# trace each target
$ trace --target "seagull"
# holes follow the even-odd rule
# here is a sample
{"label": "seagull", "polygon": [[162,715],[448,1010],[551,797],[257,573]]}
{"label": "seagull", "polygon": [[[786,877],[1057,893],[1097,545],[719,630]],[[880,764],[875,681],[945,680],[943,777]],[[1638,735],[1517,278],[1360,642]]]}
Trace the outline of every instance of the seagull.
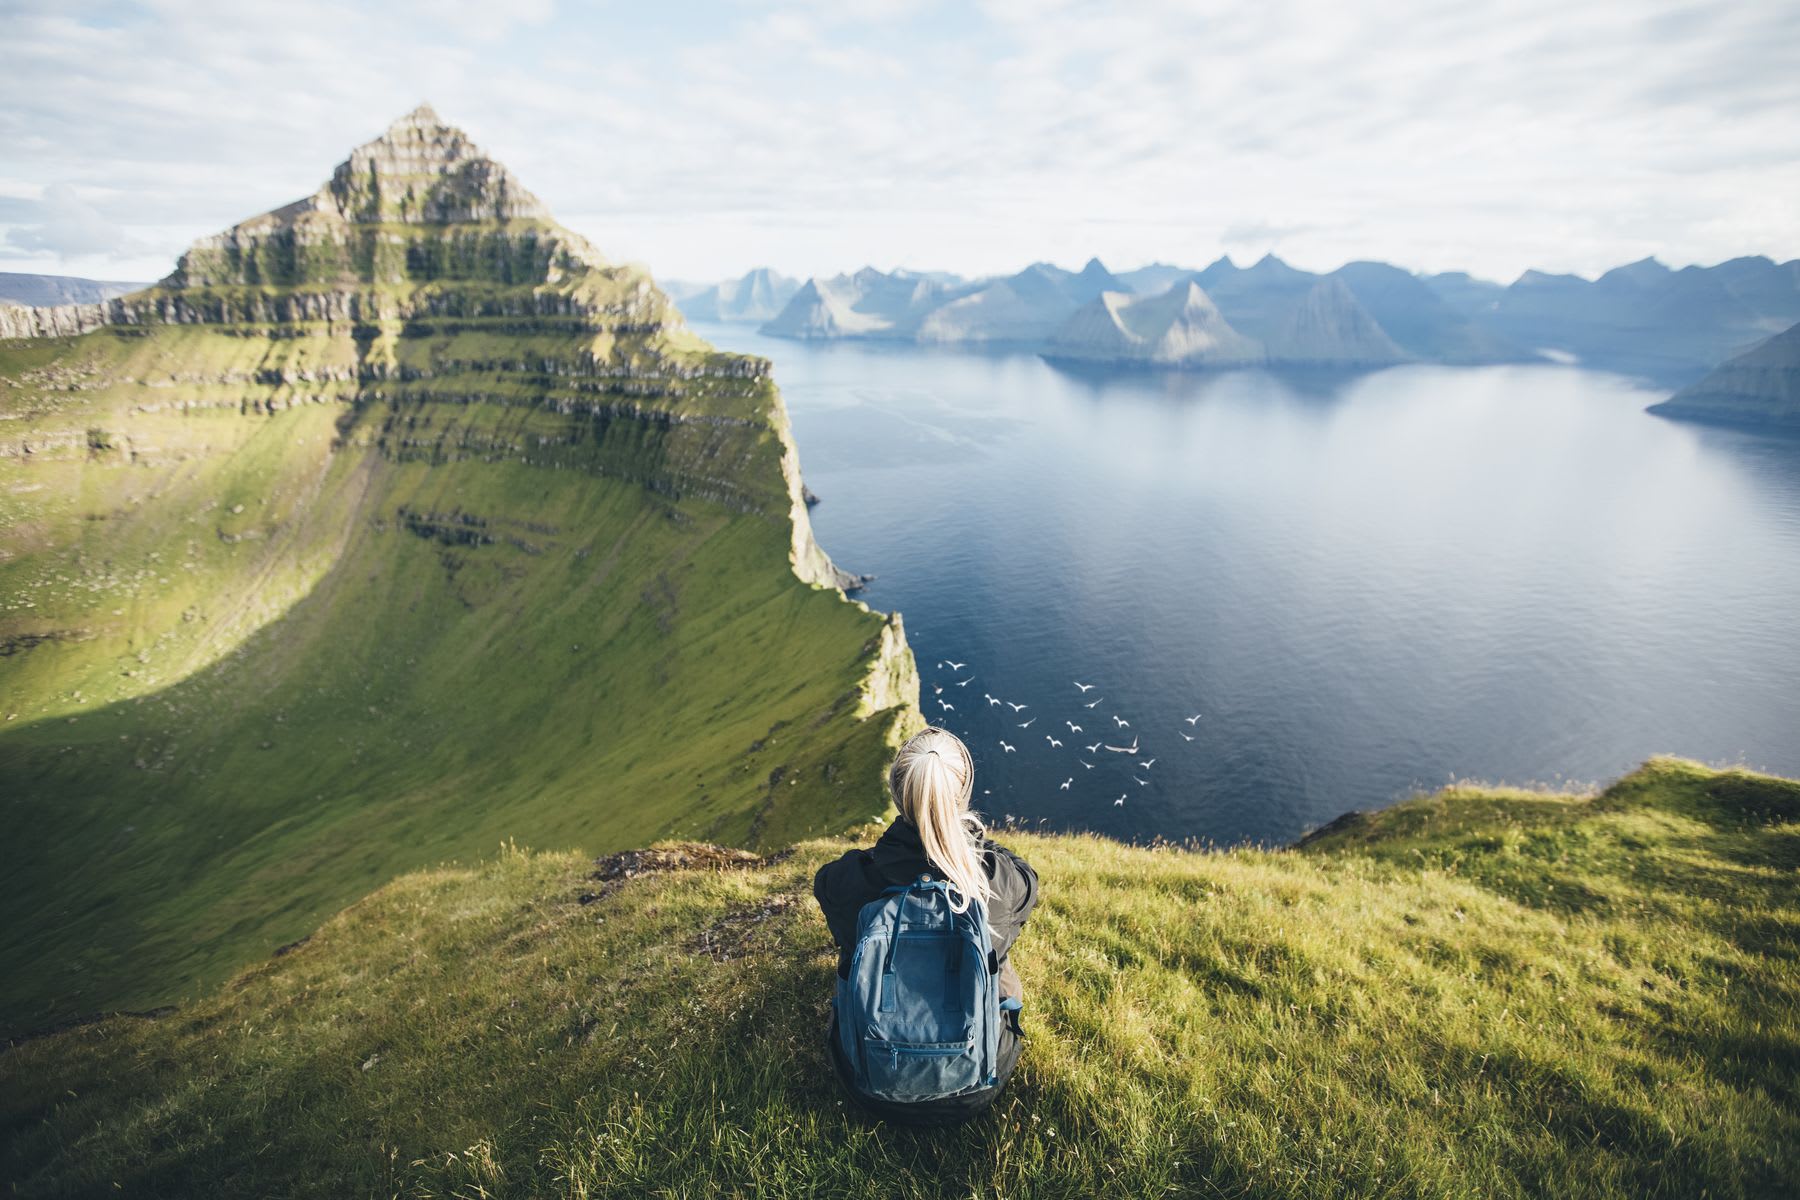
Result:
{"label": "seagull", "polygon": [[1015,752],[1015,747],[1001,740],[999,744],[1002,748],[1004,752],[1009,753]]}
{"label": "seagull", "polygon": [[1132,745],[1128,747],[1119,747],[1106,744],[1105,749],[1115,752],[1134,754],[1138,752],[1138,741],[1135,736]]}
{"label": "seagull", "polygon": [[1052,748],[1060,748],[1064,744],[1050,735],[1046,735],[1047,740]]}
{"label": "seagull", "polygon": [[947,702],[940,701],[937,702],[944,711],[954,711],[954,706]]}
{"label": "seagull", "polygon": [[1126,799],[1126,795],[1122,793],[1122,795],[1113,802],[1114,806],[1123,806]]}
{"label": "seagull", "polygon": [[1104,702],[1104,698],[1100,698],[1095,701],[1084,705],[1085,708],[1092,709],[1096,707],[1100,703]]}
{"label": "seagull", "polygon": [[1084,767],[1090,770],[1094,769],[1093,764],[1088,763],[1084,760],[1078,760]]}
{"label": "seagull", "polygon": [[1077,681],[1073,684],[1084,693],[1097,685],[1084,684]]}
{"label": "seagull", "polygon": [[934,685],[934,695],[941,695],[944,689],[940,686]]}
{"label": "seagull", "polygon": [[1154,757],[1140,762],[1140,767],[1147,770],[1152,766],[1156,760]]}
{"label": "seagull", "polygon": [[1183,719],[1191,726],[1196,724],[1203,714],[1198,713]]}
{"label": "seagull", "polygon": [[1184,732],[1180,734],[1186,741],[1191,742],[1196,740],[1194,736],[1187,734]]}
{"label": "seagull", "polygon": [[1027,721],[1019,725],[1019,728],[1027,728],[1034,723],[1036,718],[1032,718]]}
{"label": "seagull", "polygon": [[1078,733],[1083,732],[1082,727],[1066,720],[1065,723],[1071,732]]}
{"label": "seagull", "polygon": [[972,682],[972,676],[968,679],[955,681],[956,685],[960,687],[965,687]]}
{"label": "seagull", "polygon": [[1022,704],[1010,702],[1005,703],[1016,712],[1021,711],[1029,706],[1027,704]]}
{"label": "seagull", "polygon": [[1147,786],[1147,781],[1141,779],[1133,775],[1132,778],[1141,786]]}
{"label": "seagull", "polygon": [[1001,706],[1003,702],[999,699],[990,695],[984,693],[990,706]]}
{"label": "seagull", "polygon": [[1073,780],[1073,777],[1068,778],[1060,785],[1059,790],[1069,790]]}
{"label": "seagull", "polygon": [[1129,727],[1130,723],[1126,720],[1115,715],[1111,718],[1116,722],[1116,726],[1120,728]]}
{"label": "seagull", "polygon": [[947,660],[939,666],[947,666],[954,671],[959,671],[963,669],[966,664]]}
{"label": "seagull", "polygon": [[1097,743],[1086,747],[1087,752],[1091,753],[1095,752],[1102,747],[1103,743]]}

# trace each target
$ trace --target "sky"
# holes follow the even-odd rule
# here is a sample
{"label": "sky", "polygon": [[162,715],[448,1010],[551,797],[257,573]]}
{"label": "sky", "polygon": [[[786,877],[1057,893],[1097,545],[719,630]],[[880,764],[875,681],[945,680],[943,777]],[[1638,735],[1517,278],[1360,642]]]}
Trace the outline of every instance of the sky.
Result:
{"label": "sky", "polygon": [[1092,255],[1120,270],[1159,260],[1197,268],[1225,253],[1243,265],[1269,252],[1311,270],[1372,257],[1420,271],[1463,270],[1504,282],[1528,268],[1588,275],[1652,254],[1674,267],[1750,254],[1800,258],[1800,0],[1604,0],[1141,2],[839,0],[589,3],[566,0],[325,0],[92,3],[76,0],[0,0],[0,270],[148,281],[164,275],[190,241],[314,191],[349,150],[426,100],[609,257],[645,263],[660,279],[718,280],[764,264],[801,277],[872,265],[990,275],[1045,259],[1075,268]]}

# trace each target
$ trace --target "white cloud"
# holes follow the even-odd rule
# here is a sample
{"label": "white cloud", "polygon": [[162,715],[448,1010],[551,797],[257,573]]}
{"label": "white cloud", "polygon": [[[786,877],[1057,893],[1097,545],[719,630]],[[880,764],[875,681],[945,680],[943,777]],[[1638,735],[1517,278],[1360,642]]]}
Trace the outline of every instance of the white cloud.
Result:
{"label": "white cloud", "polygon": [[1652,252],[1676,264],[1756,252],[1800,256],[1800,76],[1786,59],[1800,39],[1800,5],[1519,0],[1472,6],[1413,0],[1375,6],[1288,0],[1260,4],[993,0],[977,12],[952,4],[732,3],[628,9],[542,2],[505,8],[463,0],[372,6],[329,0],[305,6],[164,0],[148,6],[12,3],[0,66],[0,195],[34,195],[64,185],[91,208],[61,231],[0,206],[7,248],[36,247],[33,270],[65,244],[145,279],[163,273],[188,240],[312,190],[348,149],[427,98],[603,249],[670,275],[709,278],[767,262],[802,275],[876,262],[980,271],[1011,269],[1033,259],[1206,262],[1227,249],[1240,258],[1270,249],[1315,268],[1361,257],[1510,277],[1526,266],[1591,273]]}

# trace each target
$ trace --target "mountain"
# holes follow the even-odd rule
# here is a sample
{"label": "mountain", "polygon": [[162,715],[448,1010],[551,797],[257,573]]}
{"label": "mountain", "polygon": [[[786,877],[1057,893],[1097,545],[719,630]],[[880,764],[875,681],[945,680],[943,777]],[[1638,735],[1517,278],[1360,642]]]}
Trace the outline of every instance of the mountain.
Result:
{"label": "mountain", "polygon": [[1452,309],[1466,317],[1475,317],[1491,309],[1505,288],[1500,284],[1477,278],[1465,272],[1445,272],[1417,277],[1429,290]]}
{"label": "mountain", "polygon": [[1037,263],[1010,277],[971,285],[930,311],[919,322],[915,338],[922,342],[948,343],[1041,344],[1080,307],[1120,284],[1096,257],[1075,274],[1048,263]]}
{"label": "mountain", "polygon": [[1296,365],[1378,366],[1406,361],[1411,356],[1392,340],[1342,279],[1329,277],[1311,286],[1299,304],[1290,310],[1266,345],[1269,362]]}
{"label": "mountain", "polygon": [[1144,295],[1164,293],[1171,287],[1195,274],[1191,269],[1158,262],[1129,271],[1116,273],[1116,277],[1120,285],[1133,292]]}
{"label": "mountain", "polygon": [[954,285],[907,272],[885,273],[867,266],[853,274],[805,281],[776,316],[760,326],[764,334],[809,340],[850,337],[889,338],[912,338],[925,315],[956,291]]}
{"label": "mountain", "polygon": [[691,320],[764,323],[777,316],[800,287],[800,283],[768,268],[757,268],[739,278],[701,288],[678,300],[682,310]]}
{"label": "mountain", "polygon": [[992,1115],[961,1131],[873,1127],[845,1105],[820,1047],[833,975],[827,935],[809,890],[814,871],[865,839],[809,839],[769,857],[678,844],[606,857],[514,850],[399,877],[318,926],[309,939],[163,1016],[118,1016],[6,1049],[0,1168],[18,1196],[1242,1196],[1284,1200],[1418,1196],[1779,1197],[1800,1194],[1800,1107],[1795,1094],[1800,783],[1660,758],[1591,795],[1457,785],[1374,814],[1348,814],[1289,850],[1136,847],[1096,837],[995,831],[1038,870],[1043,898],[1011,955],[1024,982],[1024,1058]]}
{"label": "mountain", "polygon": [[0,272],[0,302],[29,307],[43,307],[63,305],[96,303],[133,292],[149,285],[137,282],[103,281],[64,276]]}
{"label": "mountain", "polygon": [[1075,313],[1051,338],[1046,353],[1047,357],[1100,362],[1140,363],[1173,366],[1234,366],[1262,362],[1264,347],[1232,328],[1198,284],[1189,279],[1156,296],[1139,296],[1117,291],[1106,291]]}
{"label": "mountain", "polygon": [[648,274],[604,259],[461,132],[422,107],[352,154],[314,194],[196,242],[161,284],[87,309],[10,309],[33,336],[0,342],[0,837],[9,848],[0,894],[0,1030],[16,1031],[103,1009],[156,1007],[219,980],[401,872],[491,851],[500,840],[607,850],[677,835],[764,846],[835,829],[880,810],[888,742],[915,717],[916,678],[900,621],[844,599],[840,574],[812,538],[788,417],[765,360],[716,352],[691,332]]}
{"label": "mountain", "polygon": [[1800,431],[1800,322],[1722,365],[1698,381],[1648,410],[1654,413],[1684,419]]}
{"label": "mountain", "polygon": [[1385,263],[1360,261],[1343,265],[1327,277],[1339,279],[1390,339],[1410,357],[1436,362],[1466,364],[1517,361],[1525,356],[1523,351],[1477,325],[1415,275]]}
{"label": "mountain", "polygon": [[1651,258],[1608,271],[1596,280],[1526,271],[1476,318],[1489,331],[1519,346],[1568,354],[1584,364],[1670,380],[1690,379],[1800,319],[1800,261],[1778,264],[1764,257],[1747,257],[1707,267],[1694,266],[1673,270]]}

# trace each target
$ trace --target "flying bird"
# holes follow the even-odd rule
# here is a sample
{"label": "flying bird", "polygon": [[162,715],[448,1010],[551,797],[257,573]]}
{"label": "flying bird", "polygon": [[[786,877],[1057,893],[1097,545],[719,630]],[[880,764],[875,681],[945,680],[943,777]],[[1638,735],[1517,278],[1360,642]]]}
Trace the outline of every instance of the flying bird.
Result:
{"label": "flying bird", "polygon": [[960,687],[965,687],[972,682],[972,676],[971,678],[962,680],[955,681],[956,685]]}
{"label": "flying bird", "polygon": [[940,701],[937,702],[944,711],[954,711],[954,706],[947,702]]}
{"label": "flying bird", "polygon": [[1120,797],[1113,802],[1114,806],[1123,806],[1126,799],[1126,794],[1122,793]]}
{"label": "flying bird", "polygon": [[1032,718],[1021,724],[1020,723],[1019,728],[1027,728],[1034,723],[1036,718]]}
{"label": "flying bird", "polygon": [[1141,779],[1133,775],[1132,778],[1141,786],[1147,786],[1147,781]]}
{"label": "flying bird", "polygon": [[959,671],[963,669],[966,664],[947,660],[939,666],[947,666],[954,671]]}
{"label": "flying bird", "polygon": [[1091,710],[1101,703],[1104,702],[1104,698],[1100,698],[1083,706]]}
{"label": "flying bird", "polygon": [[1198,713],[1183,719],[1191,726],[1196,724],[1203,714]]}
{"label": "flying bird", "polygon": [[1001,706],[1003,702],[999,699],[990,695],[984,694],[990,706]]}
{"label": "flying bird", "polygon": [[1103,743],[1097,743],[1086,747],[1087,752],[1092,753],[1097,751],[1102,747]]}
{"label": "flying bird", "polygon": [[1073,777],[1068,778],[1060,785],[1059,790],[1069,790],[1073,781]]}
{"label": "flying bird", "polygon": [[1191,742],[1197,739],[1193,736],[1184,732],[1180,734],[1186,741]]}
{"label": "flying bird", "polygon": [[1085,768],[1090,770],[1094,769],[1094,765],[1078,759],[1081,764]]}
{"label": "flying bird", "polygon": [[934,695],[941,695],[944,689],[940,686],[934,685]]}
{"label": "flying bird", "polygon": [[1084,732],[1083,731],[1082,727],[1066,720],[1065,723],[1071,732],[1078,733]]}
{"label": "flying bird", "polygon": [[1015,747],[1001,740],[999,743],[1004,752],[1009,753],[1015,752]]}
{"label": "flying bird", "polygon": [[1126,753],[1135,755],[1138,751],[1138,740],[1134,735],[1134,740],[1131,746],[1127,747],[1119,747],[1106,744],[1105,749],[1115,752]]}
{"label": "flying bird", "polygon": [[1063,743],[1056,739],[1051,735],[1046,735],[1047,740],[1052,748],[1060,748]]}
{"label": "flying bird", "polygon": [[1074,685],[1084,693],[1097,685],[1085,684],[1075,681]]}
{"label": "flying bird", "polygon": [[1008,706],[1012,708],[1016,712],[1021,711],[1029,706],[1026,704],[1022,704],[1010,702],[1006,702]]}
{"label": "flying bird", "polygon": [[1157,758],[1152,757],[1150,759],[1141,761],[1139,765],[1144,769],[1149,770]]}
{"label": "flying bird", "polygon": [[1121,728],[1125,727],[1129,727],[1130,722],[1116,715],[1111,718],[1115,721],[1117,727]]}

